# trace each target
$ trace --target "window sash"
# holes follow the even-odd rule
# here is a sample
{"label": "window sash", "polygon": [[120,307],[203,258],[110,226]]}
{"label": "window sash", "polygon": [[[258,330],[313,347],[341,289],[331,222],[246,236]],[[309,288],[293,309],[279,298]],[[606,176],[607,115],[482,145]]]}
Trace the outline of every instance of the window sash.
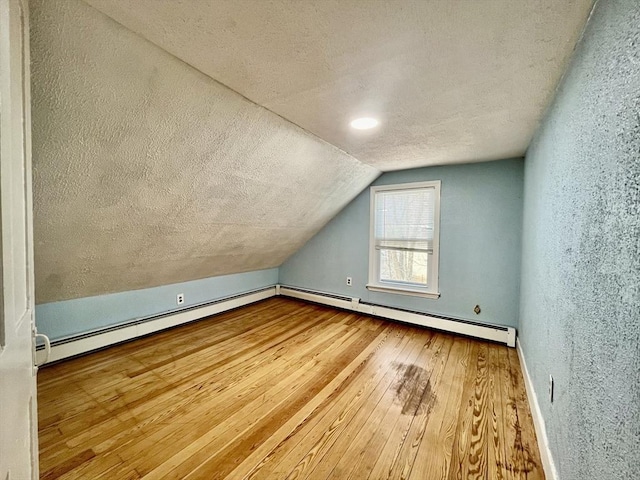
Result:
{"label": "window sash", "polygon": [[377,250],[389,250],[402,251],[421,252],[425,252],[430,254],[434,253],[432,248],[414,248],[410,247],[392,246],[388,246],[376,245],[374,248]]}
{"label": "window sash", "polygon": [[[409,184],[372,187],[371,192],[370,261],[369,287],[374,290],[378,287],[390,289],[399,293],[422,292],[431,298],[438,298],[438,244],[440,181]],[[419,254],[421,258],[417,259],[418,264],[402,264],[402,256],[400,252],[414,253]],[[395,272],[389,272],[390,265],[383,262],[394,262],[389,257],[385,258],[384,252],[396,252],[400,255]],[[421,276],[425,278],[425,282],[415,280]]]}
{"label": "window sash", "polygon": [[435,187],[421,187],[401,190],[378,191],[374,193],[375,213],[375,238],[377,242],[392,241],[405,241],[432,242],[434,233],[435,209]]}
{"label": "window sash", "polygon": [[[433,259],[432,253],[427,252],[423,250],[405,249],[389,249],[383,248],[376,251],[377,257],[376,280],[381,284],[405,285],[422,289],[428,289],[431,278],[431,263]],[[404,271],[401,265],[400,271],[388,272],[388,277],[393,277],[395,278],[384,278],[383,271],[386,265],[383,259],[383,251],[407,253],[417,253],[418,255],[425,256],[423,265],[418,264],[417,269],[415,262],[419,259],[412,259],[414,263],[408,266],[408,270]],[[402,255],[397,260],[402,264],[405,260]],[[422,275],[425,281],[418,280]],[[393,273],[400,274],[394,276]]]}

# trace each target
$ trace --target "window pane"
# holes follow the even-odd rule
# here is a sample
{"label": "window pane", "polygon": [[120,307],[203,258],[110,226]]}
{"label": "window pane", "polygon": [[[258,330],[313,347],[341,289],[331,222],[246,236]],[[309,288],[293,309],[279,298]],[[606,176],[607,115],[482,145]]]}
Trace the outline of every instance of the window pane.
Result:
{"label": "window pane", "polygon": [[376,193],[375,204],[375,240],[377,246],[391,246],[399,243],[410,248],[422,248],[431,249],[434,233],[434,214],[435,188],[417,188],[407,190],[380,192]]}
{"label": "window pane", "polygon": [[379,249],[380,257],[380,281],[397,282],[417,284],[422,286],[426,286],[428,281],[428,260],[429,254],[426,252],[391,250]]}
{"label": "window pane", "polygon": [[438,285],[438,270],[440,181],[425,181],[412,183],[371,187],[371,225],[369,283],[366,288],[373,290],[422,295],[432,298],[439,296]]}

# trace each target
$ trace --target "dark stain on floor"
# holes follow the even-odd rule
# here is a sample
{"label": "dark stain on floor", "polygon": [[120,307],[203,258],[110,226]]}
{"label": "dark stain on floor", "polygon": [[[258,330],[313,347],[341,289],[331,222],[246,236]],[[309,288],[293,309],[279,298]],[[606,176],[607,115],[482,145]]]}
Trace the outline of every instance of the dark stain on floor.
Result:
{"label": "dark stain on floor", "polygon": [[395,363],[394,361],[393,366],[399,374],[393,388],[397,400],[402,406],[401,414],[405,415],[419,415],[426,414],[430,411],[434,404],[436,399],[429,380],[430,372],[414,364]]}

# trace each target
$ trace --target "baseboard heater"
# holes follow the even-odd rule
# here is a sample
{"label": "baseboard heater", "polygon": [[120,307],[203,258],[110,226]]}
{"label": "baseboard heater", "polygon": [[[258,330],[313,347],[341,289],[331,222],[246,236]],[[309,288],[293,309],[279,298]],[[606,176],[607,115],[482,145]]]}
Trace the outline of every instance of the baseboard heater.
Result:
{"label": "baseboard heater", "polygon": [[484,324],[476,322],[420,312],[385,306],[362,301],[358,298],[354,298],[296,287],[281,285],[276,287],[276,294],[300,299],[366,314],[449,332],[502,343],[515,348],[516,342],[516,330],[512,327]]}
{"label": "baseboard heater", "polygon": [[[290,297],[361,313],[463,335],[504,343],[511,347],[515,347],[516,330],[512,327],[489,325],[458,319],[363,302],[359,299],[340,295],[289,286],[275,285],[185,308],[155,315],[133,319],[127,322],[85,333],[51,341],[51,349],[47,364],[83,354],[197,320],[263,300],[278,295]],[[36,354],[36,360],[38,364],[44,363],[44,348],[38,347]]]}
{"label": "baseboard heater", "polygon": [[[53,362],[83,354],[187,323],[253,303],[276,295],[276,286],[272,286],[222,298],[214,301],[187,307],[182,309],[134,319],[128,322],[73,336],[54,340],[51,341],[51,350],[47,363]],[[36,354],[36,360],[38,364],[42,364],[45,356],[43,347],[38,347]]]}

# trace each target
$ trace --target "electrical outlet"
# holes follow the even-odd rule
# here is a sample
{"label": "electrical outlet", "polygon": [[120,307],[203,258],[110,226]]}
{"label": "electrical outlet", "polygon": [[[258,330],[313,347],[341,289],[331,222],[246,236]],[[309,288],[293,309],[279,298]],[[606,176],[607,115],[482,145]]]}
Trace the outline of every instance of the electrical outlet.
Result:
{"label": "electrical outlet", "polygon": [[346,277],[346,285],[348,286],[352,286],[352,277]]}
{"label": "electrical outlet", "polygon": [[549,375],[549,399],[550,403],[553,403],[554,397],[554,380],[552,375]]}
{"label": "electrical outlet", "polygon": [[185,298],[184,294],[182,293],[178,294],[177,295],[177,305],[181,305],[184,304]]}

